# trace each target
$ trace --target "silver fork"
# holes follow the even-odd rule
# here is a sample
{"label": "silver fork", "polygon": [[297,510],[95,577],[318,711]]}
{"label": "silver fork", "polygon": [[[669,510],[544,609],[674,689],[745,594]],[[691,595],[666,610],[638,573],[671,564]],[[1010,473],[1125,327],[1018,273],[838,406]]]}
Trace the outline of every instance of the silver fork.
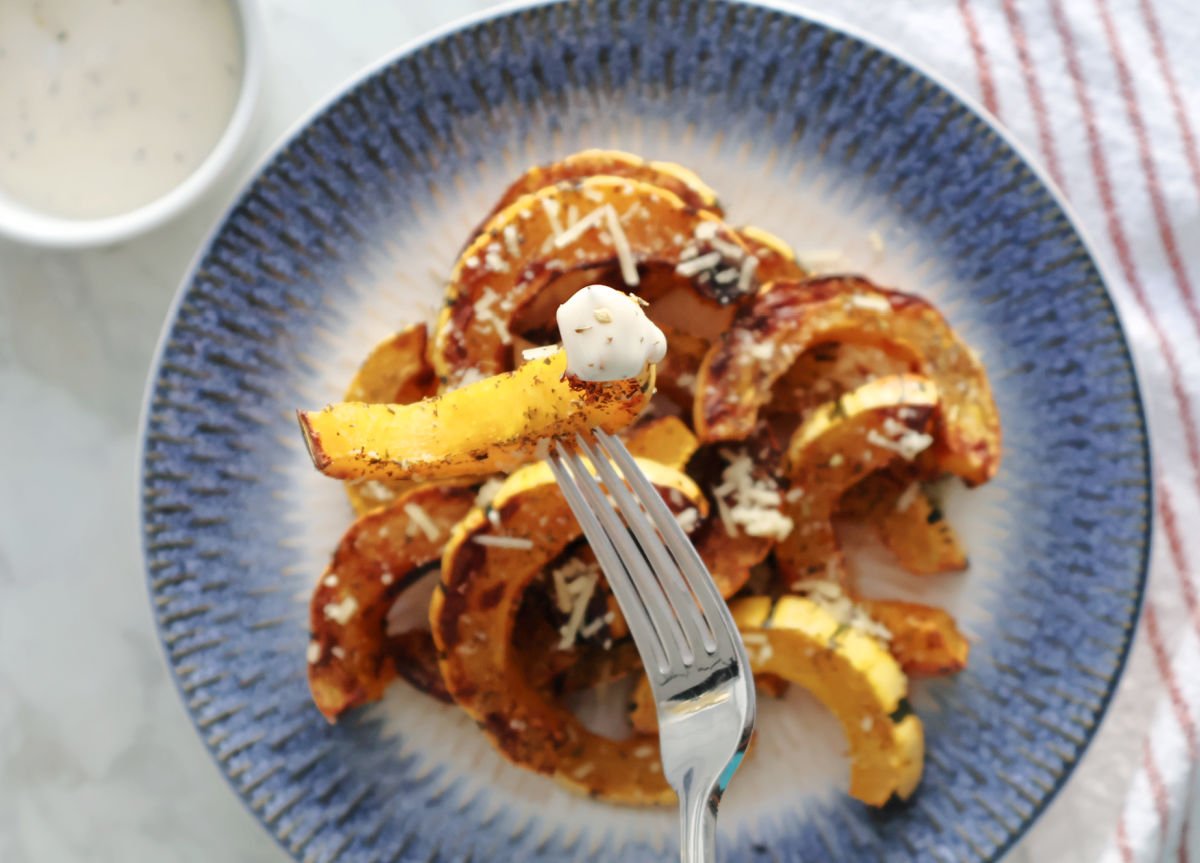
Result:
{"label": "silver fork", "polygon": [[749,662],[738,630],[704,563],[676,519],[619,439],[594,429],[595,444],[577,436],[577,447],[599,474],[603,489],[579,454],[558,443],[548,460],[558,483],[593,550],[618,601],[645,666],[657,708],[664,777],[679,795],[682,863],[712,863],[715,859],[716,814],[720,798],[748,746],[756,715],[755,693]]}

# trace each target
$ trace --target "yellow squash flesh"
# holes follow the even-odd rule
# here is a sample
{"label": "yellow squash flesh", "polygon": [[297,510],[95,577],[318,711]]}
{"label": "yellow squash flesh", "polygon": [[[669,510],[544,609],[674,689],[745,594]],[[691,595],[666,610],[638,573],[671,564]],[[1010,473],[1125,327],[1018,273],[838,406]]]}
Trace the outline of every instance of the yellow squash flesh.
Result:
{"label": "yellow squash flesh", "polygon": [[[434,395],[437,389],[436,376],[427,357],[427,329],[424,323],[413,325],[390,336],[375,347],[358,370],[343,398],[346,402],[409,404]],[[402,481],[360,480],[346,480],[345,489],[356,514],[360,515],[392,502],[399,494],[412,487],[413,483]]]}
{"label": "yellow squash flesh", "polygon": [[333,477],[398,480],[480,476],[511,470],[534,457],[546,438],[575,435],[598,427],[613,434],[631,423],[648,402],[654,386],[654,367],[649,365],[639,378],[602,383],[587,383],[565,375],[565,353],[560,350],[552,357],[411,405],[343,403],[298,415],[315,467]]}
{"label": "yellow squash flesh", "polygon": [[763,596],[736,600],[729,607],[743,635],[754,671],[776,675],[809,691],[838,718],[850,747],[850,795],[865,803],[880,807],[893,797],[908,799],[919,784],[924,758],[924,729],[918,717],[907,710],[907,679],[887,648],[873,637],[845,626],[819,605],[804,597],[788,596],[775,600]]}

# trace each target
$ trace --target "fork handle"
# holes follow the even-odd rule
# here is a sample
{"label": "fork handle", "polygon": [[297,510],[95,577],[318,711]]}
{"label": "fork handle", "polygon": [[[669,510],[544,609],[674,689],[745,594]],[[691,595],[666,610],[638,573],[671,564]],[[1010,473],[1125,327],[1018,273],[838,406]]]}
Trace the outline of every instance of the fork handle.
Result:
{"label": "fork handle", "polygon": [[717,798],[714,787],[697,788],[687,783],[679,794],[681,830],[680,853],[681,863],[715,863]]}

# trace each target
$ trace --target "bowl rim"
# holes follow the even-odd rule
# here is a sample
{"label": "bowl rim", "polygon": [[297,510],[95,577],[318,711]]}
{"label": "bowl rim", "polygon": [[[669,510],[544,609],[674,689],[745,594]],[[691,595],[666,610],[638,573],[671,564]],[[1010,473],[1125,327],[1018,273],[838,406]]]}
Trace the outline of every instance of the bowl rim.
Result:
{"label": "bowl rim", "polygon": [[241,46],[242,74],[234,107],[217,142],[197,167],[179,183],[160,196],[128,212],[96,218],[76,219],[45,213],[0,195],[0,234],[16,241],[53,248],[74,248],[113,244],[158,227],[187,209],[223,178],[240,152],[252,124],[261,89],[265,63],[264,31],[259,0],[229,0],[237,17]]}
{"label": "bowl rim", "polygon": [[[855,25],[791,0],[704,0],[728,5],[754,7],[805,20],[852,38],[904,64],[944,90],[985,123],[990,131],[1016,154],[1047,191],[1064,216],[1099,275],[1134,381],[1132,396],[1144,431],[1140,449],[1146,469],[1145,481],[1150,515],[1146,522],[1144,548],[1138,564],[1138,583],[1129,626],[1092,724],[1075,757],[1061,771],[1044,797],[997,848],[987,863],[997,863],[1018,845],[1067,785],[1099,732],[1123,677],[1144,612],[1152,554],[1157,541],[1153,515],[1155,480],[1150,419],[1143,392],[1144,373],[1133,350],[1120,309],[1109,286],[1116,283],[1108,266],[1072,204],[1031,151],[978,99],[883,37],[866,32]],[[145,575],[149,561],[146,547],[144,486],[146,439],[156,383],[170,336],[186,295],[208,251],[250,185],[310,124],[340,101],[353,88],[397,62],[458,31],[522,11],[567,4],[574,0],[504,0],[491,7],[462,15],[409,40],[342,79],[288,126],[262,154],[210,227],[184,273],[166,315],[148,370],[140,413],[133,489],[136,499],[139,558]],[[254,809],[226,772],[213,746],[203,744],[215,768],[246,810],[289,858],[299,859],[258,810]],[[205,739],[194,712],[186,709],[183,684],[167,652],[161,624],[154,606],[154,595],[148,584],[147,597],[161,657],[181,697],[181,705],[201,741]]]}

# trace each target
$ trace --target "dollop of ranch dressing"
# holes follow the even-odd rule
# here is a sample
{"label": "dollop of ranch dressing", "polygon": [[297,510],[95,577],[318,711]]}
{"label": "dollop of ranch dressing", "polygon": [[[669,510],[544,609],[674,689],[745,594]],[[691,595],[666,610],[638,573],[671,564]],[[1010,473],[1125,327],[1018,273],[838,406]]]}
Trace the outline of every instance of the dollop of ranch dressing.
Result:
{"label": "dollop of ranch dressing", "polygon": [[218,142],[233,112],[241,87],[243,56],[238,16],[230,0],[0,0],[0,195],[42,213],[79,218],[114,216],[137,208],[167,193],[194,171]]}
{"label": "dollop of ranch dressing", "polygon": [[632,296],[599,284],[582,288],[558,308],[556,316],[567,359],[567,373],[586,381],[598,382],[620,380],[638,376],[648,363],[658,363],[665,357],[667,342],[662,331],[647,318],[640,302]]}

